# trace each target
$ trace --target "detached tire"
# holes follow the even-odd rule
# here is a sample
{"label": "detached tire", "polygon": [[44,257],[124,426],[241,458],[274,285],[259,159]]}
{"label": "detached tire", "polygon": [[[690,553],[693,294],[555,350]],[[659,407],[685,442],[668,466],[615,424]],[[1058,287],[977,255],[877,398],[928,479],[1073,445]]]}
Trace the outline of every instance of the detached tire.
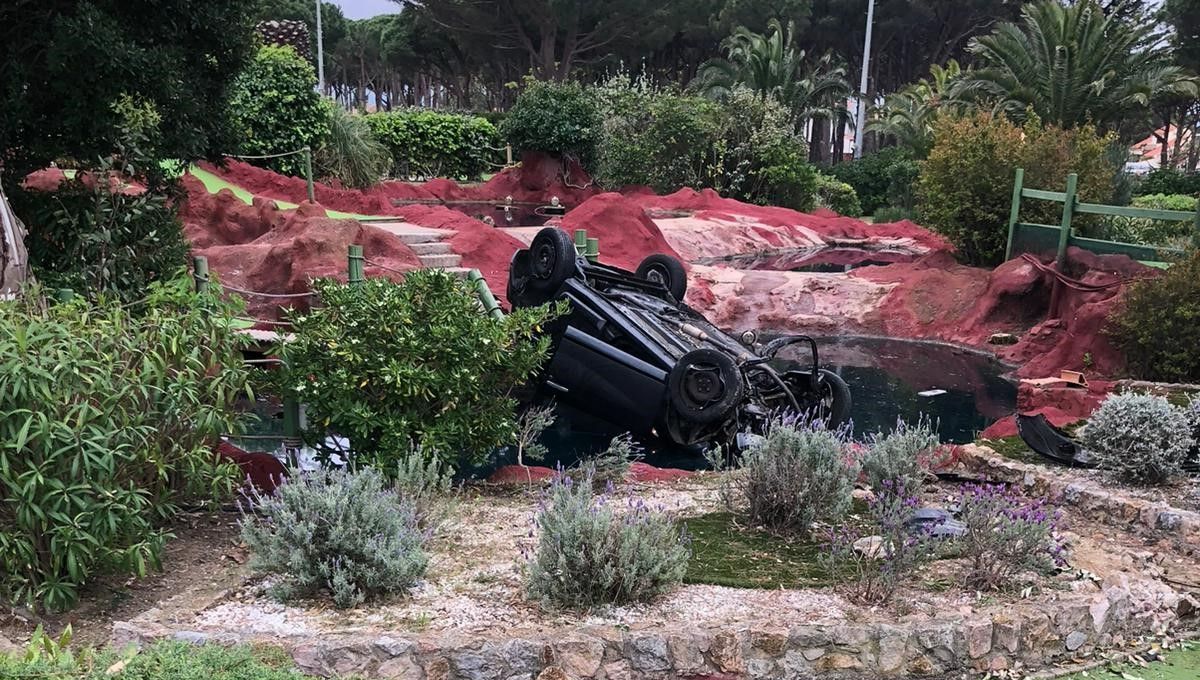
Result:
{"label": "detached tire", "polygon": [[677,259],[668,255],[656,254],[647,257],[640,263],[635,272],[638,277],[661,284],[669,291],[676,301],[682,301],[687,289],[687,276],[683,264]]}
{"label": "detached tire", "polygon": [[827,415],[828,426],[832,428],[838,427],[844,424],[849,420],[852,403],[851,393],[848,385],[839,375],[822,368],[819,372],[818,384],[820,392],[819,397],[822,409]]}
{"label": "detached tire", "polygon": [[530,276],[527,287],[544,294],[551,295],[569,278],[576,273],[576,250],[572,238],[561,230],[553,227],[547,227],[538,232],[529,249],[529,264]]}
{"label": "detached tire", "polygon": [[670,403],[676,412],[685,420],[699,424],[715,423],[728,417],[730,413],[742,401],[744,390],[741,374],[731,357],[714,349],[702,348],[687,353],[675,364],[668,377],[668,392]]}

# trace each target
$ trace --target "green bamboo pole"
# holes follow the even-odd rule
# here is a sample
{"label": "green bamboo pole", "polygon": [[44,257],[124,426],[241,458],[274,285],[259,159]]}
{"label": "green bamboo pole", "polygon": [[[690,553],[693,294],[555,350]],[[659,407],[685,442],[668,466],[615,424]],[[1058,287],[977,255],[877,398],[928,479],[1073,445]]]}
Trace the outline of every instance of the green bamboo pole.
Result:
{"label": "green bamboo pole", "polygon": [[599,243],[598,238],[587,238],[586,247],[586,258],[593,263],[598,262],[599,258]]}
{"label": "green bamboo pole", "polygon": [[586,229],[576,229],[574,233],[574,240],[577,254],[582,255],[586,253],[588,237]]}
{"label": "green bamboo pole", "polygon": [[313,174],[313,160],[311,147],[307,146],[303,149],[304,165],[304,169],[307,185],[307,194],[309,202],[315,202],[315,192]]}
{"label": "green bamboo pole", "polygon": [[1008,229],[1008,238],[1005,259],[1006,261],[1012,258],[1013,244],[1015,231],[1019,218],[1023,187],[1023,177],[1024,173],[1023,168],[1017,168],[1015,172],[1015,177]]}
{"label": "green bamboo pole", "polygon": [[351,285],[360,285],[365,282],[364,263],[363,247],[360,245],[348,245],[348,283]]}
{"label": "green bamboo pole", "polygon": [[193,259],[193,275],[195,283],[195,290],[200,293],[204,293],[207,289],[210,281],[208,265],[206,257],[196,255]]}
{"label": "green bamboo pole", "polygon": [[502,319],[504,314],[498,302],[488,287],[485,279],[478,269],[472,269],[468,274],[467,279],[474,287],[477,295],[486,312],[495,319]]}

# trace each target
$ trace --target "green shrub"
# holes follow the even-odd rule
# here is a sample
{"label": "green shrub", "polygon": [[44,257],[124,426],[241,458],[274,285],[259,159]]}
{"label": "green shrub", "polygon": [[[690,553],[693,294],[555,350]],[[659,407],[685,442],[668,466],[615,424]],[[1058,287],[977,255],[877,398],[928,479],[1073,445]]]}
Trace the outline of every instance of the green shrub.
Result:
{"label": "green shrub", "polygon": [[1174,406],[1165,398],[1152,395],[1126,393],[1109,396],[1089,418],[1081,436],[1083,444],[1095,454],[1100,466],[1114,473],[1121,480],[1129,483],[1152,485],[1168,482],[1181,472],[1181,466],[1195,442],[1189,415],[1182,409]]}
{"label": "green shrub", "polygon": [[633,462],[642,458],[642,448],[635,442],[630,434],[624,434],[613,438],[606,450],[581,460],[579,464],[567,471],[568,475],[574,477],[577,481],[589,479],[597,486],[603,488],[626,481]]}
{"label": "green shrub", "polygon": [[[441,269],[410,271],[401,284],[375,278],[354,287],[327,280],[314,284],[324,306],[292,317],[295,337],[287,344],[288,368],[280,373],[282,391],[305,402],[311,430],[305,434],[326,461],[331,454],[344,454],[355,467],[371,466],[390,476],[414,446],[441,453],[460,468],[484,460],[493,449],[514,441],[516,402],[510,393],[540,367],[546,356],[549,341],[535,336],[536,329],[551,315],[547,309],[518,310],[497,321],[482,312],[472,285]],[[327,429],[347,437],[353,450],[348,453],[326,448]]]}
{"label": "green shrub", "polygon": [[1137,378],[1170,382],[1200,382],[1200,293],[1200,250],[1186,259],[1173,265],[1159,277],[1135,283],[1128,290],[1121,305],[1110,315],[1108,333],[1125,357],[1131,373]]}
{"label": "green shrub", "polygon": [[[912,207],[911,197],[917,164],[913,160],[909,150],[898,147],[889,147],[858,159],[831,166],[826,172],[854,188],[859,199],[864,214],[873,214],[878,210],[887,206]],[[897,198],[902,202],[893,202]]]}
{"label": "green shrub", "polygon": [[142,575],[157,565],[168,534],[158,525],[174,513],[178,498],[223,498],[231,493],[238,477],[232,467],[219,465],[210,448],[220,433],[236,433],[238,424],[232,405],[246,390],[248,376],[241,359],[242,338],[229,330],[232,307],[215,296],[194,293],[191,280],[182,276],[164,284],[152,284],[138,315],[111,299],[92,305],[80,299],[46,308],[33,297],[0,303],[0,354],[5,364],[0,374],[0,494],[8,500],[0,510],[0,599],[62,609],[74,604],[80,587],[102,572]]}
{"label": "green shrub", "polygon": [[873,224],[883,224],[902,221],[903,220],[913,220],[915,216],[911,210],[897,207],[885,207],[877,210],[872,217]]}
{"label": "green shrub", "polygon": [[[1004,256],[1015,168],[1025,168],[1024,185],[1031,188],[1061,190],[1069,173],[1079,174],[1078,200],[1105,203],[1112,195],[1117,168],[1113,165],[1109,149],[1116,139],[1111,135],[1100,136],[1091,125],[1065,130],[1030,120],[1022,129],[1001,116],[982,112],[966,117],[941,116],[935,123],[935,144],[921,170],[918,186],[918,214],[923,224],[949,237],[967,263],[990,265],[998,264]],[[1061,204],[1028,200],[1022,204],[1022,221],[1056,224],[1061,217]],[[1099,223],[1092,219],[1079,222],[1080,229],[1096,228]]]}
{"label": "green shrub", "polygon": [[830,431],[818,424],[776,422],[762,440],[753,445],[742,457],[739,468],[729,475],[722,490],[722,495],[731,510],[740,514],[749,522],[776,532],[793,534],[803,537],[809,536],[814,522],[840,520],[850,508],[851,496],[859,470],[851,461],[842,433]]}
{"label": "green shrub", "polygon": [[606,491],[597,496],[590,476],[577,482],[561,474],[551,484],[535,521],[538,531],[538,542],[528,566],[528,590],[530,597],[551,606],[578,608],[648,600],[682,583],[690,554],[685,533],[664,512],[649,507],[639,499],[617,504]]}
{"label": "green shrub", "polygon": [[331,103],[326,106],[329,116],[329,133],[314,154],[315,171],[322,177],[336,179],[345,187],[363,189],[378,183],[392,167],[392,155],[388,148],[376,138],[364,117],[352,114],[341,107]]}
{"label": "green shrub", "polygon": [[404,179],[442,177],[470,180],[476,180],[499,160],[495,149],[501,144],[497,129],[486,119],[470,115],[447,113],[425,109],[404,109],[368,115],[365,119],[375,137],[386,146],[391,155],[393,176]]}
{"label": "green shrub", "polygon": [[337,608],[352,608],[369,598],[406,591],[424,574],[429,561],[423,549],[424,538],[414,506],[402,500],[397,492],[385,489],[383,475],[369,468],[356,471],[324,470],[313,473],[294,472],[272,495],[254,495],[252,513],[243,517],[241,535],[251,552],[251,568],[280,577],[270,588],[271,595],[282,601],[313,596],[321,591],[329,592]]}
{"label": "green shrub", "polygon": [[[294,669],[291,659],[283,650],[265,647],[227,647],[216,644],[198,646],[184,642],[162,641],[145,647],[136,654],[108,651],[100,653],[84,652],[77,658],[67,655],[49,656],[43,653],[10,657],[0,654],[0,677],[13,680],[110,680],[191,680],[302,680],[306,677]],[[110,673],[108,669],[119,663],[121,670]]]}
{"label": "green shrub", "polygon": [[912,494],[919,495],[925,481],[929,459],[940,445],[940,440],[929,419],[923,417],[913,426],[899,420],[894,429],[888,433],[878,432],[870,435],[866,444],[866,451],[861,463],[868,482],[877,493],[885,487],[885,482],[890,482],[893,487],[900,486]]}
{"label": "green shrub", "polygon": [[1136,186],[1135,195],[1153,195],[1158,194],[1173,195],[1177,194],[1182,195],[1200,196],[1200,173],[1194,172],[1186,172],[1170,167],[1152,169]]}
{"label": "green shrub", "polygon": [[815,204],[817,172],[807,161],[807,147],[803,139],[796,133],[787,109],[772,97],[764,97],[744,87],[736,87],[725,102],[723,133],[714,150],[715,163],[710,172],[711,187],[726,195],[743,201],[765,205],[775,205],[804,211],[811,210]]}
{"label": "green shrub", "polygon": [[[316,91],[317,79],[312,64],[299,56],[291,46],[264,46],[259,49],[254,58],[230,85],[229,106],[230,125],[238,146],[232,153],[249,156],[277,154],[296,151],[306,147],[318,148],[329,132],[329,114],[327,105]],[[270,159],[253,159],[248,162],[290,175],[301,175],[304,171],[302,154]]]}
{"label": "green shrub", "polygon": [[[84,296],[115,295],[128,302],[143,298],[152,282],[167,278],[186,265],[187,246],[173,200],[177,187],[155,175],[147,176],[141,171],[158,166],[140,150],[141,137],[127,132],[126,142],[117,154],[101,159],[96,167],[81,172],[52,192],[17,190],[12,193],[12,207],[28,227],[27,249],[36,277],[50,288],[69,288]],[[123,182],[143,182],[147,191],[127,194],[121,191]]]}
{"label": "green shrub", "polygon": [[529,81],[502,123],[501,134],[519,152],[531,151],[578,158],[586,167],[594,160],[602,122],[594,97],[578,83],[557,83],[538,81]]}
{"label": "green shrub", "polygon": [[[1113,216],[1106,219],[1103,236],[1109,240],[1158,246],[1185,248],[1191,244],[1197,228],[1193,219],[1181,221],[1155,220]],[[1152,194],[1135,197],[1132,202],[1133,207],[1196,213],[1197,198],[1189,195],[1173,195]]]}
{"label": "green shrub", "polygon": [[818,173],[816,187],[818,204],[843,216],[858,217],[862,215],[862,211],[857,194],[852,186],[833,177]]}

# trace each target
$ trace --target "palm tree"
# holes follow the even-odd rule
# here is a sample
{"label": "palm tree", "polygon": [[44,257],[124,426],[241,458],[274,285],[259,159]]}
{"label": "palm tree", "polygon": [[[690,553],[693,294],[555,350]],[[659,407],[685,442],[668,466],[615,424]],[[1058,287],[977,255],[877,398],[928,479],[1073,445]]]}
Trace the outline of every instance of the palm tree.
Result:
{"label": "palm tree", "polygon": [[990,35],[975,39],[969,47],[981,66],[963,77],[954,89],[954,94],[992,103],[993,107],[1020,121],[1030,110],[1044,122],[1071,128],[1091,121],[1102,129],[1134,133],[1133,126],[1145,124],[1152,97],[1171,95],[1197,96],[1197,82],[1172,63],[1169,49],[1154,20],[1144,13],[1105,12],[1094,0],[1085,0],[1065,6],[1056,0],[1045,0],[1023,7],[1021,22],[1000,24]]}
{"label": "palm tree", "polygon": [[845,69],[828,53],[817,59],[810,59],[805,51],[794,46],[795,29],[792,21],[785,28],[777,18],[768,23],[768,34],[759,34],[740,25],[722,44],[726,57],[711,60],[702,67],[695,84],[706,97],[718,100],[726,99],[735,85],[743,85],[765,96],[775,97],[791,111],[795,124],[800,125],[814,118],[832,119],[845,111],[845,101],[850,92]]}
{"label": "palm tree", "polygon": [[906,87],[900,91],[886,96],[883,104],[874,111],[872,118],[867,125],[867,130],[894,137],[898,145],[911,150],[916,158],[925,158],[932,146],[933,136],[933,123],[939,112],[961,110],[964,106],[950,93],[964,72],[956,60],[950,60],[945,67],[934,65],[930,69],[930,79],[923,79]]}

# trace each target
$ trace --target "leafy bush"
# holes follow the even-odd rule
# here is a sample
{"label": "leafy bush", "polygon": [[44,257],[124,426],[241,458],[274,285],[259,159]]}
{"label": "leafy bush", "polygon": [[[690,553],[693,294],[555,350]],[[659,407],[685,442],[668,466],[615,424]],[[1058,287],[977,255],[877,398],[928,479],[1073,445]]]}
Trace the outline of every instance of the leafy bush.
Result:
{"label": "leafy bush", "polygon": [[857,217],[862,215],[862,209],[857,195],[853,187],[848,184],[830,176],[818,173],[816,187],[818,204],[835,212],[842,216]]}
{"label": "leafy bush", "polygon": [[[547,355],[548,341],[535,333],[552,313],[547,309],[518,310],[498,320],[482,313],[471,284],[441,270],[410,271],[401,284],[375,278],[353,287],[325,279],[314,284],[324,306],[292,317],[295,338],[287,344],[288,367],[280,373],[281,389],[305,403],[311,430],[305,434],[325,461],[335,452],[354,466],[371,466],[390,476],[414,445],[446,456],[459,467],[483,460],[492,450],[512,441],[516,431],[513,389],[537,371]],[[352,452],[332,449],[325,443],[327,429],[349,438]]]}
{"label": "leafy bush", "polygon": [[1128,290],[1121,305],[1110,316],[1107,332],[1124,355],[1132,375],[1144,379],[1171,382],[1200,382],[1200,335],[1200,251],[1181,262],[1177,262],[1159,277],[1134,283]]}
{"label": "leafy bush", "polygon": [[[75,680],[168,680],[302,680],[306,677],[294,669],[291,658],[282,650],[265,647],[227,647],[215,644],[199,646],[183,642],[161,641],[148,646],[134,654],[109,651],[98,653],[85,651],[76,658],[70,654],[50,655],[43,653],[9,657],[0,653],[0,677],[15,679]],[[119,663],[121,670],[110,673],[108,669]]]}
{"label": "leafy bush", "polygon": [[[81,172],[52,192],[17,190],[12,195],[14,210],[28,226],[27,248],[38,280],[53,288],[69,288],[90,298],[103,294],[117,295],[127,302],[143,298],[152,282],[167,278],[186,265],[187,246],[173,200],[176,186],[163,180],[154,161],[146,157],[140,147],[143,137],[129,131],[115,154],[101,159],[96,167]],[[125,182],[139,182],[147,187],[143,193],[123,193],[122,189]]]}
{"label": "leafy bush", "polygon": [[1182,464],[1195,442],[1189,417],[1183,410],[1172,405],[1165,398],[1151,395],[1128,393],[1109,396],[1089,418],[1082,435],[1083,444],[1095,454],[1101,467],[1111,470],[1120,480],[1135,484],[1162,484],[1181,472]]}
{"label": "leafy bush", "polygon": [[535,522],[539,535],[528,565],[528,591],[530,596],[548,605],[577,608],[648,600],[682,583],[690,553],[686,535],[664,512],[650,508],[642,500],[632,498],[621,508],[608,490],[597,496],[590,475],[577,482],[568,476],[558,475],[549,487]]}
{"label": "leafy bush", "polygon": [[915,426],[899,421],[894,429],[886,434],[880,432],[874,433],[868,438],[866,452],[861,463],[868,482],[877,493],[887,485],[900,486],[911,493],[919,494],[925,481],[928,458],[940,445],[940,440],[930,421],[922,417]]}
{"label": "leafy bush", "polygon": [[[841,585],[851,600],[865,605],[881,604],[890,600],[899,586],[907,581],[913,573],[931,558],[935,546],[928,530],[910,530],[907,524],[913,513],[920,505],[919,499],[902,484],[887,480],[878,488],[879,492],[869,503],[870,527],[867,531],[855,531],[843,525],[841,529],[832,532],[821,559],[830,571],[844,577]],[[854,545],[865,538],[878,538],[878,543],[871,543],[864,549]]]}
{"label": "leafy bush", "polygon": [[916,217],[911,210],[895,207],[885,207],[877,210],[873,216],[873,223],[878,224],[883,224],[897,222],[904,220],[912,220]]}
{"label": "leafy bush", "polygon": [[[307,147],[318,148],[329,132],[329,113],[327,105],[316,91],[317,79],[312,65],[289,46],[264,46],[259,49],[254,58],[234,80],[230,86],[229,107],[230,124],[238,143],[235,153],[248,156],[287,153]],[[290,175],[301,175],[304,169],[302,156],[298,154],[269,159],[253,159],[248,162]]]}
{"label": "leafy bush", "polygon": [[513,444],[516,450],[516,457],[517,465],[525,465],[525,458],[537,461],[544,459],[548,452],[547,447],[541,443],[540,439],[545,430],[551,427],[556,420],[556,414],[553,404],[545,406],[530,406],[517,418],[517,429]]}
{"label": "leafy bush", "polygon": [[774,98],[761,96],[744,87],[736,87],[725,102],[723,133],[714,150],[715,163],[711,171],[711,187],[737,200],[766,205],[774,205],[801,210],[811,210],[815,202],[817,171],[807,161],[807,147],[803,138],[796,133],[787,109]]}
{"label": "leafy bush", "polygon": [[[1113,216],[1106,218],[1103,236],[1110,240],[1151,245],[1185,248],[1191,245],[1196,229],[1194,220],[1177,221],[1157,220]],[[1153,194],[1140,196],[1133,199],[1132,203],[1134,207],[1195,213],[1198,199],[1194,196]]]}
{"label": "leafy bush", "polygon": [[414,585],[426,570],[428,559],[423,549],[424,535],[418,524],[417,510],[394,491],[385,489],[383,476],[370,468],[356,471],[324,470],[313,473],[294,472],[272,495],[253,495],[254,514],[247,514],[241,522],[242,538],[251,549],[251,568],[280,577],[270,588],[271,595],[284,602],[329,591],[337,608],[351,608],[371,597],[405,591]]}
{"label": "leafy bush", "polygon": [[392,153],[374,135],[365,118],[352,114],[339,106],[330,104],[326,107],[329,114],[329,133],[315,152],[314,161],[319,176],[336,179],[345,187],[363,189],[378,183],[392,167]]}
{"label": "leafy bush", "polygon": [[843,162],[832,166],[825,172],[853,187],[859,199],[864,214],[870,215],[882,208],[890,206],[911,208],[912,186],[916,178],[916,165],[909,151],[900,147],[887,147],[874,154],[866,155],[859,159]]}
{"label": "leafy bush", "polygon": [[1172,167],[1156,168],[1149,173],[1137,184],[1135,192],[1138,195],[1183,195],[1200,196],[1200,173],[1194,172],[1187,173]]}
{"label": "leafy bush", "polygon": [[435,533],[447,523],[454,511],[453,482],[454,469],[443,463],[438,455],[426,455],[421,449],[415,449],[408,455],[401,458],[397,467],[394,484],[401,502],[413,508],[418,526],[424,531]]}
{"label": "leafy bush", "polygon": [[[1111,135],[1099,135],[1091,125],[1068,130],[1045,125],[1033,118],[1022,129],[1001,116],[982,112],[966,117],[941,116],[935,123],[935,140],[930,155],[922,167],[918,187],[918,214],[923,223],[949,237],[965,260],[973,264],[997,265],[1004,256],[1015,168],[1025,168],[1025,187],[1061,190],[1069,173],[1079,174],[1078,200],[1106,203],[1112,195],[1117,170],[1108,151],[1116,139]],[[1061,216],[1061,204],[1026,200],[1022,206],[1022,221],[1056,224]],[[1083,229],[1093,228],[1098,222],[1083,219],[1078,225]]]}
{"label": "leafy bush", "polygon": [[594,97],[578,83],[556,83],[530,80],[502,123],[501,134],[519,152],[533,151],[578,158],[586,167],[594,159],[602,121]]}
{"label": "leafy bush", "polygon": [[218,464],[210,446],[221,433],[236,433],[239,424],[231,406],[246,389],[248,377],[240,356],[241,339],[230,330],[231,305],[212,295],[195,294],[189,278],[181,277],[165,284],[152,284],[138,314],[110,298],[95,305],[80,300],[48,307],[33,297],[0,303],[0,353],[6,364],[0,374],[0,493],[9,500],[0,508],[0,599],[62,609],[74,604],[80,587],[102,572],[142,575],[157,566],[167,535],[158,522],[172,515],[179,497],[221,498],[231,494],[238,477],[232,467]]}
{"label": "leafy bush", "polygon": [[1030,500],[1002,485],[967,485],[960,499],[960,516],[966,532],[958,541],[963,555],[968,561],[966,585],[970,589],[989,590],[1000,588],[1010,583],[1014,577],[1025,571],[1046,572],[1063,563],[1063,549],[1053,537],[1058,517],[1057,512],[1047,507],[1043,499]]}
{"label": "leafy bush", "polygon": [[475,181],[497,161],[497,153],[493,150],[500,145],[499,133],[493,124],[480,117],[421,109],[405,109],[367,115],[365,119],[375,137],[386,146],[391,155],[391,174],[399,178],[422,178],[443,177]]}
{"label": "leafy bush", "polygon": [[729,475],[721,493],[730,509],[743,515],[748,521],[773,531],[809,536],[814,522],[839,520],[848,511],[858,470],[850,460],[842,433],[826,430],[819,423],[777,422],[763,438],[752,446],[743,456],[738,469]]}

